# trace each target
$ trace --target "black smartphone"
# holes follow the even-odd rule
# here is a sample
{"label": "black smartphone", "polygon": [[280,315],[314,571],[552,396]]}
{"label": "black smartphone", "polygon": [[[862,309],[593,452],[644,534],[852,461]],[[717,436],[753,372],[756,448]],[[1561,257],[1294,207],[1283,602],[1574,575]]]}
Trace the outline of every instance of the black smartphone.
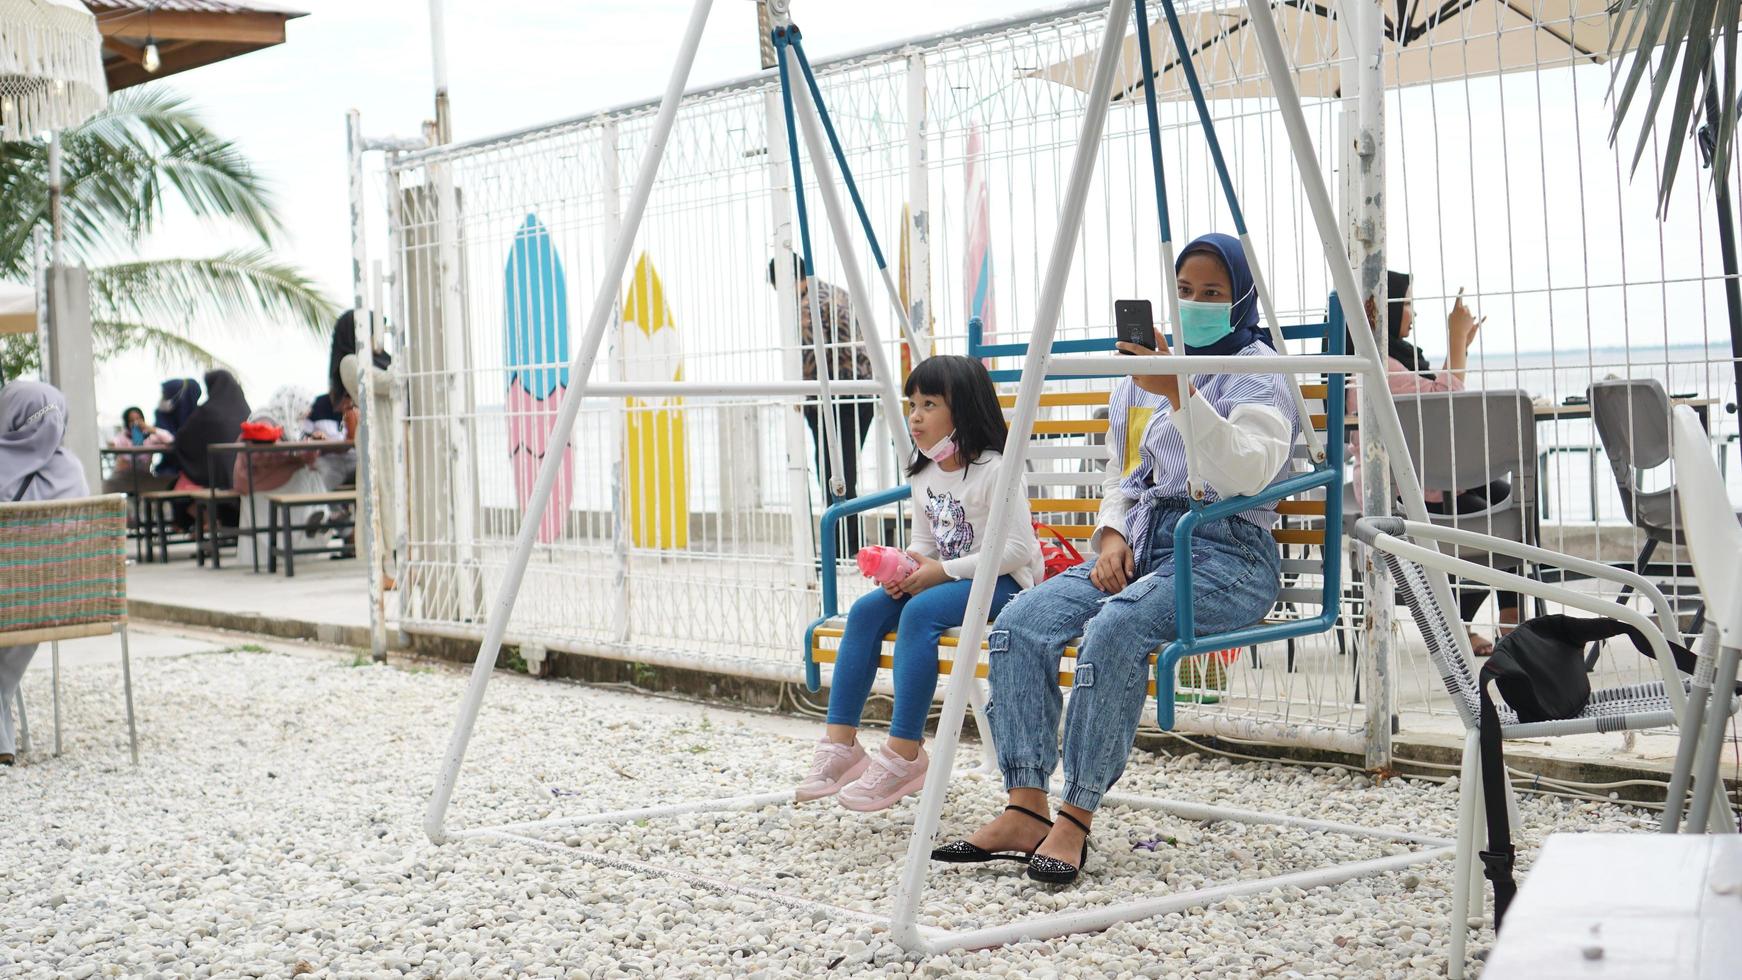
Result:
{"label": "black smartphone", "polygon": [[1116,340],[1135,344],[1154,350],[1158,349],[1150,300],[1141,299],[1115,300]]}

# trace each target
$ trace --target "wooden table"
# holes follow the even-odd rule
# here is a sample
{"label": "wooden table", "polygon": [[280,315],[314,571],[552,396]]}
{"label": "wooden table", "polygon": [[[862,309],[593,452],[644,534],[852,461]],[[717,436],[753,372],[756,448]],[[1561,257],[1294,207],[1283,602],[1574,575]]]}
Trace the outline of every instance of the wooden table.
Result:
{"label": "wooden table", "polygon": [[[356,442],[348,440],[307,439],[299,441],[283,441],[271,443],[241,442],[212,444],[208,450],[208,467],[213,464],[212,452],[242,455],[248,484],[252,491],[254,484],[252,463],[255,455],[263,453],[300,453],[313,452],[321,454],[343,453],[355,448]],[[255,544],[253,550],[253,572],[260,572],[258,535],[269,531],[256,525],[251,503],[245,503],[246,528],[238,527],[238,536],[245,533]],[[216,558],[219,548],[214,525],[213,551],[214,555],[214,567],[219,567]],[[209,473],[209,485],[216,486],[216,476]]]}
{"label": "wooden table", "polygon": [[130,486],[128,495],[129,507],[133,520],[133,526],[128,529],[128,537],[136,541],[136,551],[140,560],[146,562],[151,561],[147,526],[139,482],[142,465],[147,465],[150,458],[166,452],[168,447],[127,446],[123,447],[102,447],[99,454],[119,460],[124,458],[132,460],[128,468]]}

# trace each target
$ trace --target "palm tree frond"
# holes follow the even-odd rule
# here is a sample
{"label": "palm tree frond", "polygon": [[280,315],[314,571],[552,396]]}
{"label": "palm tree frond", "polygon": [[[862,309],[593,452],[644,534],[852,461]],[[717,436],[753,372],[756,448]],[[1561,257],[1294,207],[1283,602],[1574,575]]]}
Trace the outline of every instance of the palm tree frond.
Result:
{"label": "palm tree frond", "polygon": [[[1640,105],[1636,98],[1647,75],[1651,77],[1631,166],[1635,173],[1654,137],[1664,148],[1658,187],[1659,215],[1667,209],[1684,147],[1703,117],[1717,137],[1710,160],[1715,181],[1726,179],[1737,114],[1737,49],[1740,0],[1616,0],[1612,6],[1611,55],[1619,56],[1609,90],[1614,97],[1614,114],[1609,139],[1613,145],[1632,111]],[[1722,71],[1716,64],[1720,41],[1724,53]]]}
{"label": "palm tree frond", "polygon": [[137,322],[185,325],[196,322],[224,323],[239,328],[249,323],[283,325],[287,321],[316,336],[329,329],[338,307],[322,293],[313,281],[293,266],[275,260],[265,249],[238,249],[210,258],[150,260],[104,266],[91,270],[93,309],[106,318]]}
{"label": "palm tree frond", "polygon": [[104,360],[124,352],[141,349],[152,353],[160,367],[177,368],[190,362],[203,369],[218,367],[230,368],[229,364],[200,344],[181,335],[149,324],[102,319],[91,322],[98,360]]}
{"label": "palm tree frond", "polygon": [[268,245],[283,228],[275,213],[272,192],[236,145],[214,133],[181,94],[149,87],[115,93],[104,112],[63,136],[66,227],[69,241],[86,254],[98,247],[132,243],[148,232],[170,200],[178,200],[196,216],[221,218],[235,222]]}

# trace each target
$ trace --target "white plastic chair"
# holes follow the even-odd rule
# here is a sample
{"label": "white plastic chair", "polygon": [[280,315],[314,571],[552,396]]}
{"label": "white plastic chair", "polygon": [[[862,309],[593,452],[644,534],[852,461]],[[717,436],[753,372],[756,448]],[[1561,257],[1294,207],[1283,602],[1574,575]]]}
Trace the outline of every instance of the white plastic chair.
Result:
{"label": "white plastic chair", "polygon": [[[1681,406],[1674,409],[1672,442],[1680,511],[1686,543],[1706,605],[1708,645],[1715,640],[1718,652],[1714,670],[1711,657],[1703,657],[1691,691],[1664,817],[1664,830],[1674,831],[1681,817],[1681,806],[1691,777],[1695,793],[1693,814],[1704,814],[1716,794],[1725,723],[1734,708],[1734,689],[1742,647],[1742,529],[1713,456],[1709,437],[1692,408]],[[1697,828],[1697,821],[1690,817],[1690,828]],[[1713,701],[1710,711],[1705,707],[1708,697]],[[1733,822],[1723,830],[1735,831]]]}

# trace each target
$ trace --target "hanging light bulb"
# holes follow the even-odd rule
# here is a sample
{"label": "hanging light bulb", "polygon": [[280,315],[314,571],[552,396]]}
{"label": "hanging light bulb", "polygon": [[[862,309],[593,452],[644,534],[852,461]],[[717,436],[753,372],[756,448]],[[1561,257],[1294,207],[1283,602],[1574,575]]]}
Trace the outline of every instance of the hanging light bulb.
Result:
{"label": "hanging light bulb", "polygon": [[161,61],[158,47],[153,38],[148,38],[143,53],[141,64],[144,70],[149,74],[155,74],[161,66]]}

